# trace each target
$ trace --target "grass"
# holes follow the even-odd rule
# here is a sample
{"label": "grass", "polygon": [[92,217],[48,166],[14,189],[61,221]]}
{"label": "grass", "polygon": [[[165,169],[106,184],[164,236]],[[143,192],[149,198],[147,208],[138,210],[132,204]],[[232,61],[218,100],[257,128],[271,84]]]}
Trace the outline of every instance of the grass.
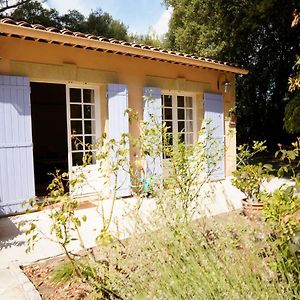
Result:
{"label": "grass", "polygon": [[71,262],[67,260],[65,260],[65,261],[58,265],[52,272],[50,276],[50,280],[55,283],[66,282],[71,279],[75,272],[73,266]]}

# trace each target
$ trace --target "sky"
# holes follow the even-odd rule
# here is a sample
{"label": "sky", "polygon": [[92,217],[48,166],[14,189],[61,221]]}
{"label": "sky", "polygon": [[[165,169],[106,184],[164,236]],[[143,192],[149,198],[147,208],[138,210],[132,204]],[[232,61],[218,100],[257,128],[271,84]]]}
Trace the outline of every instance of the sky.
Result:
{"label": "sky", "polygon": [[150,32],[160,36],[168,31],[168,24],[171,14],[171,10],[166,8],[161,2],[163,0],[47,0],[47,6],[57,9],[61,13],[65,13],[71,9],[75,9],[86,15],[87,15],[93,10],[100,8],[105,12],[108,12],[113,18],[122,21],[126,26],[127,24],[130,33],[145,34]]}

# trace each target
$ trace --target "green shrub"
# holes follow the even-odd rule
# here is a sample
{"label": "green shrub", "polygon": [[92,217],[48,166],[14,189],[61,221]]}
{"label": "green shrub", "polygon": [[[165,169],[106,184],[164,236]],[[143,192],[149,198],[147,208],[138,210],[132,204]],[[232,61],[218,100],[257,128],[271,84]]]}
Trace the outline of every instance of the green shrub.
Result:
{"label": "green shrub", "polygon": [[[296,191],[294,186],[283,186],[274,192],[272,196],[265,202],[264,211],[265,218],[268,223],[271,224],[274,236],[275,245],[279,248],[276,253],[279,257],[275,266],[282,275],[289,276],[296,282],[300,280],[300,265],[299,261],[300,257],[300,202],[299,193]],[[299,286],[298,288],[300,292]]]}
{"label": "green shrub", "polygon": [[245,194],[248,202],[257,202],[261,201],[262,195],[265,194],[261,192],[261,188],[262,184],[268,177],[269,171],[273,168],[269,165],[265,165],[259,164],[257,165],[246,165],[239,167],[240,168],[232,173],[234,177],[232,180],[232,184],[235,186]]}
{"label": "green shrub", "polygon": [[[211,222],[202,220],[201,225],[192,223],[178,225],[173,227],[165,226],[160,230],[146,233],[131,241],[126,251],[127,255],[122,259],[121,266],[122,272],[115,272],[111,279],[119,289],[119,294],[125,299],[252,299],[293,299],[295,292],[291,287],[287,279],[279,279],[273,271],[268,267],[268,255],[273,252],[270,244],[260,238],[263,233],[258,234],[243,217],[237,215],[227,227],[220,222],[213,224]],[[163,222],[159,221],[162,226]]]}

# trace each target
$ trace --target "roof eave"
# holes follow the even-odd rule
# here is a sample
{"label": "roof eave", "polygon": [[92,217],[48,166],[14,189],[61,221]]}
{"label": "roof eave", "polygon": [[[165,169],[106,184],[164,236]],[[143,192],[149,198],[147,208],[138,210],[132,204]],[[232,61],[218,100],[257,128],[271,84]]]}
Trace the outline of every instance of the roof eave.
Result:
{"label": "roof eave", "polygon": [[9,24],[1,23],[0,26],[0,32],[5,34],[31,38],[37,41],[40,40],[45,40],[49,42],[54,42],[62,44],[69,44],[86,48],[90,48],[101,49],[105,51],[120,52],[135,56],[146,57],[151,59],[160,60],[183,64],[196,66],[204,68],[208,68],[238,74],[248,74],[248,71],[244,69],[222,64],[220,64],[213,62],[209,62],[193,58],[181,56],[174,54],[167,53],[145,49],[137,48],[130,46],[110,43],[98,40],[68,35],[64,35],[60,33],[52,32],[31,28],[18,26]]}

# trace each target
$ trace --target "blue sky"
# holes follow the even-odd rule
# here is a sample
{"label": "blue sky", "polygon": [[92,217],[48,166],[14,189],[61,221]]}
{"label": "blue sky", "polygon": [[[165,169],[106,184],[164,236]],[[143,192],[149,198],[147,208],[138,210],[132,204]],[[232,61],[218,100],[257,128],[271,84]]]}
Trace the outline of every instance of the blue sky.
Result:
{"label": "blue sky", "polygon": [[64,13],[71,9],[75,9],[87,15],[93,10],[99,8],[111,14],[114,18],[119,20],[129,27],[129,32],[133,33],[144,34],[148,33],[150,30],[158,35],[164,34],[167,30],[168,22],[171,14],[161,2],[161,0],[48,0],[46,5],[57,9],[60,13]]}

